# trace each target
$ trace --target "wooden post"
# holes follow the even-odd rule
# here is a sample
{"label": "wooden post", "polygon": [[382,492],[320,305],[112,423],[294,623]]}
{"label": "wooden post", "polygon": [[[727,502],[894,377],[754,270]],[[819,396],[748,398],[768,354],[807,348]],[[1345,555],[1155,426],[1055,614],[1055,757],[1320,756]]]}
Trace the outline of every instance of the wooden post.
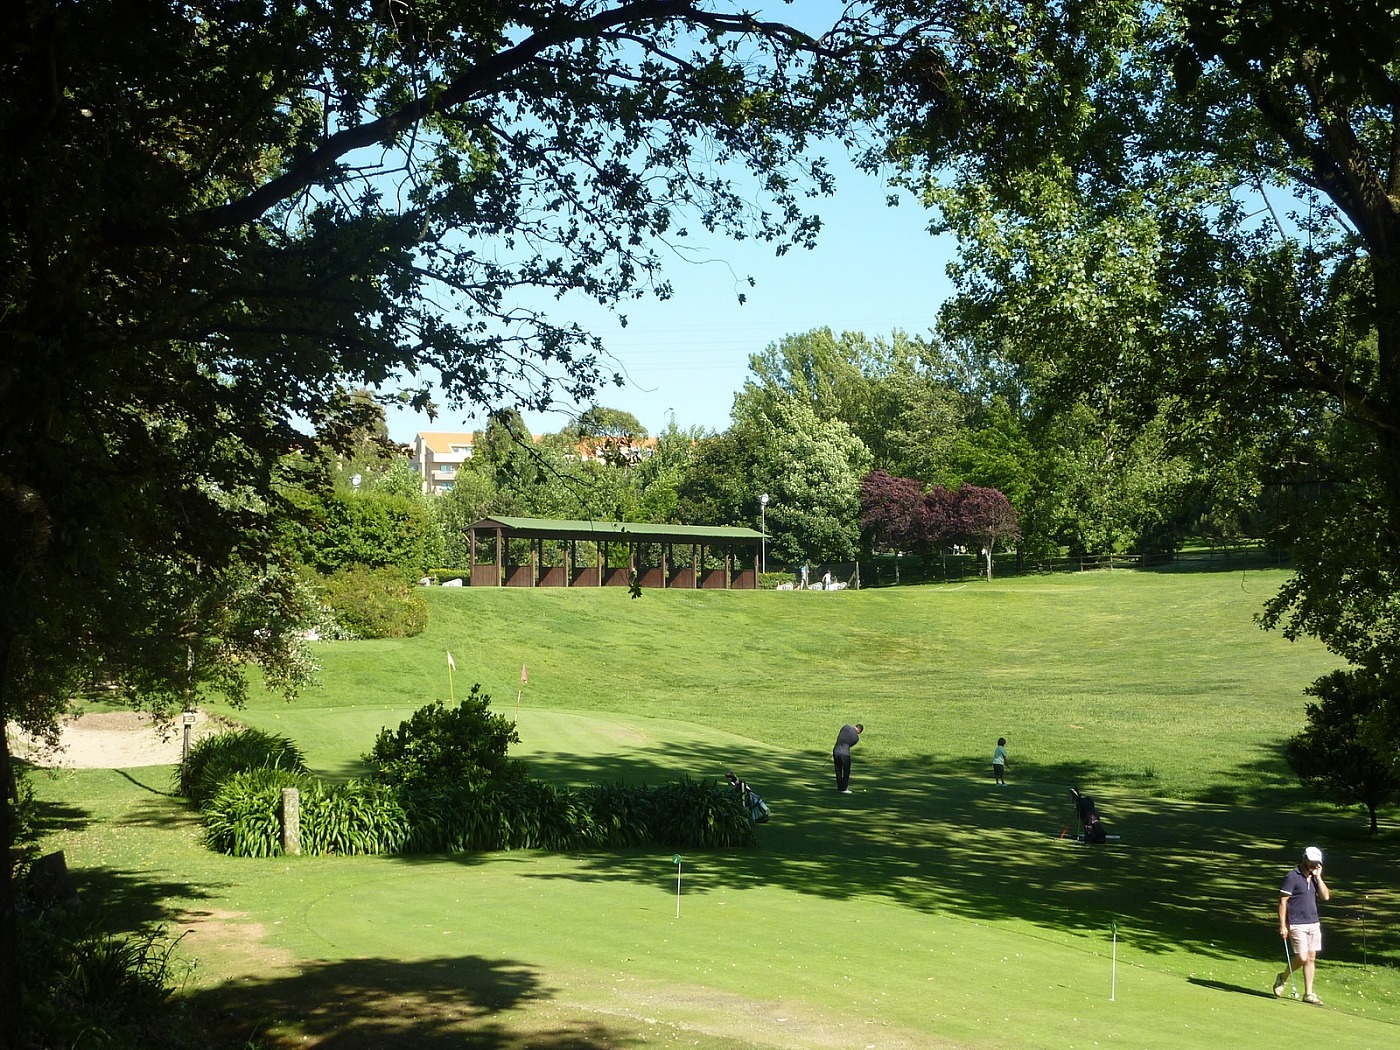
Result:
{"label": "wooden post", "polygon": [[287,855],[300,855],[301,851],[300,837],[299,792],[297,788],[283,788],[282,793],[282,852]]}

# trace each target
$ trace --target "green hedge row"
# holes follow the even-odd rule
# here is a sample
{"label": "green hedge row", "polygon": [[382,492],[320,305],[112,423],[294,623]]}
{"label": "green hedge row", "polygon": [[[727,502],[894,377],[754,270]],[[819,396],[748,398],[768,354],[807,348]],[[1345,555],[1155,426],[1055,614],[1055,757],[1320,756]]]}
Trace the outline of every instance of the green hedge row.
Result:
{"label": "green hedge row", "polygon": [[232,775],[204,808],[205,840],[210,849],[233,856],[264,857],[280,855],[282,788],[296,787],[300,794],[300,844],[304,855],[416,854],[528,849],[559,851],[656,845],[668,848],[713,849],[752,845],[755,826],[729,785],[686,780],[654,787],[613,784],[576,789],[528,779],[508,786],[481,784],[427,791],[411,791],[363,780],[331,785],[285,769],[263,768]]}
{"label": "green hedge row", "polygon": [[[185,776],[181,785],[200,784],[199,798],[186,789],[203,811],[206,845],[218,852],[248,858],[280,855],[282,790],[293,786],[300,794],[300,845],[304,855],[416,854],[528,849],[556,851],[655,846],[670,848],[713,849],[752,845],[755,825],[729,785],[684,780],[655,787],[611,783],[577,790],[526,778],[416,788],[365,780],[329,785],[305,772],[289,741],[251,731],[209,738],[192,750],[191,761],[203,774],[220,769],[227,777],[210,793],[207,775]],[[248,765],[230,773],[235,760]]]}

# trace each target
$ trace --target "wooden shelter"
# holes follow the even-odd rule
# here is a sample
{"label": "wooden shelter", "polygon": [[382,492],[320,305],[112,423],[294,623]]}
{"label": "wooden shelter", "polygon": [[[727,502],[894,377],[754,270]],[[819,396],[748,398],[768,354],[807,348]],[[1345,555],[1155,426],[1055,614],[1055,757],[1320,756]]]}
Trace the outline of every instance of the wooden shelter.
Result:
{"label": "wooden shelter", "polygon": [[[693,589],[756,589],[762,533],[748,528],[663,525],[643,523],[560,520],[499,516],[482,519],[468,527],[472,585],[532,587],[628,586],[635,572],[641,587]],[[483,546],[494,546],[494,562],[479,563],[479,552]],[[547,563],[545,543],[552,541],[554,554]],[[529,556],[520,557],[524,546]]]}

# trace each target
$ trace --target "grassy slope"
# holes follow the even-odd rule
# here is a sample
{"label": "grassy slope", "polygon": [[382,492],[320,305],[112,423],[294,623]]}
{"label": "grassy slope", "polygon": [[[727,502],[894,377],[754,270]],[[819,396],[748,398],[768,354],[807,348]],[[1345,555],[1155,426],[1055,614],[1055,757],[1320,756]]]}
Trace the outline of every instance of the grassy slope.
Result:
{"label": "grassy slope", "polygon": [[[684,858],[680,919],[672,858],[645,854],[236,862],[202,852],[188,821],[172,820],[161,771],[80,774],[50,789],[56,801],[100,819],[87,827],[77,811],[57,839],[88,882],[131,914],[158,916],[177,906],[235,918],[233,927],[198,923],[190,948],[206,960],[193,996],[277,1019],[334,1047],[384,1045],[410,1017],[415,1045],[446,1045],[470,1030],[480,1046],[935,1046],[1214,1046],[1274,1044],[1283,1010],[1291,1034],[1333,1046],[1379,1046],[1392,1041],[1400,983],[1393,969],[1360,964],[1397,961],[1392,834],[1369,841],[1358,818],[1313,806],[1288,780],[1277,749],[1301,723],[1301,686],[1333,664],[1324,652],[1260,633],[1249,620],[1280,574],[1225,575],[1093,575],[860,593],[650,594],[633,602],[623,591],[432,591],[432,627],[421,639],[327,647],[323,686],[291,707],[263,699],[241,717],[296,737],[324,773],[349,776],[376,729],[449,690],[445,650],[454,652],[457,696],[477,679],[514,715],[522,661],[531,675],[519,705],[521,750],[539,774],[573,782],[715,776],[731,765],[764,792],[776,812],[756,851]],[[1278,881],[1304,839],[1328,848],[1335,889],[1321,986],[1331,1008],[1315,1012],[1259,994],[1283,954],[1269,918]],[[1094,794],[1120,844],[1089,851],[1060,839],[1073,783]],[[828,752],[837,726],[865,721],[850,798],[831,791]],[[1012,785],[994,792],[985,769],[996,736],[1009,737]],[[1114,987],[1112,923],[1119,929]]]}

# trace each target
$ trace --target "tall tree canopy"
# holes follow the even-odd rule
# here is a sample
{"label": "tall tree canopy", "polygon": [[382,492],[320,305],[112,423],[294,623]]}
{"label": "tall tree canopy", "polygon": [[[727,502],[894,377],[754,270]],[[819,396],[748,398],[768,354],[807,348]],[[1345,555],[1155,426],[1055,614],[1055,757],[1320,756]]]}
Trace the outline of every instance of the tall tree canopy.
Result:
{"label": "tall tree canopy", "polygon": [[[541,408],[561,394],[587,400],[608,377],[595,342],[550,305],[572,291],[616,308],[637,294],[667,291],[658,266],[660,240],[686,237],[686,224],[788,246],[808,243],[818,225],[801,207],[805,189],[828,189],[824,168],[804,155],[810,137],[833,131],[828,101],[847,92],[824,73],[834,45],[714,1],[674,0],[288,4],[262,0],[86,0],[13,0],[0,13],[0,393],[0,722],[50,730],[75,679],[97,674],[152,683],[187,679],[185,593],[180,615],[120,597],[159,592],[159,579],[229,595],[228,569],[281,597],[268,520],[280,511],[285,454],[346,430],[346,387],[402,384],[414,405],[427,406],[430,382],[453,404],[506,402]],[[0,1045],[17,1045],[21,1027],[9,864],[0,873]],[[144,639],[143,661],[119,662]]]}
{"label": "tall tree canopy", "polygon": [[1249,456],[1275,467],[1274,482],[1306,484],[1318,493],[1311,510],[1292,524],[1297,574],[1266,610],[1265,623],[1317,636],[1336,653],[1393,683],[1400,674],[1400,350],[1400,42],[1393,3],[1372,0],[1343,5],[1317,0],[978,0],[957,5],[880,1],[892,39],[917,36],[922,46],[898,54],[885,68],[888,97],[872,116],[887,123],[881,162],[893,161],[933,210],[933,226],[959,238],[958,296],[944,316],[949,329],[994,350],[1046,411],[1089,395],[1098,414],[1136,427],[1154,418],[1168,396],[1174,415],[1166,431],[1203,464],[1217,463],[1226,474],[1204,484],[1222,491]]}

